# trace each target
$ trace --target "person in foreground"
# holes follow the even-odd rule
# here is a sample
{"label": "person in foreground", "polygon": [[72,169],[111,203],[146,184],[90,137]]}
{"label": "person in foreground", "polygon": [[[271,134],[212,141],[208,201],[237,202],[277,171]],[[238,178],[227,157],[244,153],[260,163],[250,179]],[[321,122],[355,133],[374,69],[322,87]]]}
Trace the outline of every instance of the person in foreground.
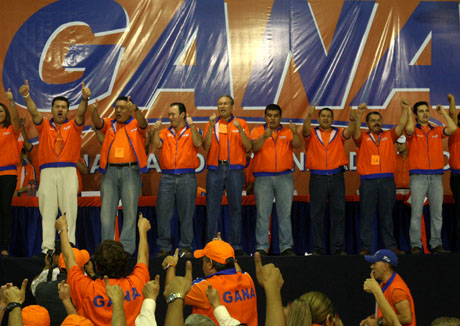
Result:
{"label": "person in foreground", "polygon": [[[102,276],[107,275],[110,286],[116,284],[120,286],[125,294],[124,307],[126,314],[127,325],[134,325],[134,321],[140,311],[143,300],[142,291],[145,283],[149,281],[150,276],[148,268],[149,251],[147,239],[147,233],[150,229],[150,222],[140,214],[138,222],[139,240],[137,263],[131,275],[127,273],[128,256],[121,243],[111,240],[106,240],[99,245],[94,253],[95,267],[97,274]],[[70,285],[72,300],[76,307],[79,314],[91,320],[96,326],[109,325],[112,317],[112,303],[108,297],[104,280],[100,279],[93,280],[84,274],[77,264],[68,238],[65,212],[56,222],[55,227],[61,239],[61,248],[68,274],[66,282]]]}
{"label": "person in foreground", "polygon": [[[397,315],[399,322],[403,325],[416,326],[414,302],[410,290],[402,278],[395,272],[395,268],[398,264],[398,257],[393,251],[386,249],[378,250],[374,255],[366,255],[365,258],[371,265],[371,279],[375,279],[381,282],[380,287],[383,295]],[[389,321],[383,315],[381,306],[377,299],[378,308],[377,313],[372,315],[361,321],[360,326],[387,325]],[[368,285],[373,282],[368,280]],[[371,292],[375,294],[375,290]]]}

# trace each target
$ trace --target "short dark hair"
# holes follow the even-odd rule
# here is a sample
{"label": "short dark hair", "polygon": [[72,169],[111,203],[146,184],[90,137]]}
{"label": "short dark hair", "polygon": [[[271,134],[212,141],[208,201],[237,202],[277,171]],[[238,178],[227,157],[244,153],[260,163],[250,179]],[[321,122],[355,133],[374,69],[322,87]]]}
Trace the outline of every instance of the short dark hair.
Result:
{"label": "short dark hair", "polygon": [[230,99],[232,105],[234,105],[234,101],[233,97],[227,94],[226,94],[219,96],[218,100],[223,97],[228,97],[226,98]]}
{"label": "short dark hair", "polygon": [[129,274],[128,271],[128,255],[125,251],[122,244],[120,242],[112,240],[104,240],[96,249],[94,254],[94,258],[96,266],[97,273],[102,277],[106,275],[110,278],[120,278],[125,277]]}
{"label": "short dark hair", "polygon": [[372,115],[378,115],[382,120],[382,115],[377,111],[373,111],[369,112],[366,116],[366,122],[369,122],[371,114]]}
{"label": "short dark hair", "polygon": [[222,264],[215,261],[205,256],[203,258],[208,261],[211,261],[212,263],[212,267],[218,272],[227,269],[235,268],[235,259],[231,257],[226,259],[226,264]]}
{"label": "short dark hair", "polygon": [[8,127],[11,125],[11,116],[9,111],[7,107],[7,106],[2,103],[0,103],[0,106],[4,109],[5,113],[5,119],[3,123],[3,127],[7,128]]}
{"label": "short dark hair", "polygon": [[282,110],[280,106],[276,104],[270,104],[266,106],[265,111],[265,115],[267,115],[267,112],[268,110],[279,111],[280,116],[282,116]]}
{"label": "short dark hair", "polygon": [[184,104],[180,102],[174,102],[169,105],[171,106],[169,107],[178,106],[179,110],[179,114],[184,113],[186,116],[186,108]]}
{"label": "short dark hair", "polygon": [[70,106],[69,101],[66,97],[62,96],[58,96],[58,97],[53,98],[52,103],[52,107],[53,107],[55,102],[58,101],[62,101],[66,102],[67,106],[68,109]]}
{"label": "short dark hair", "polygon": [[417,110],[419,106],[426,105],[428,108],[429,106],[429,104],[425,101],[418,101],[420,102],[416,102],[413,107],[413,110],[414,114],[417,114]]}
{"label": "short dark hair", "polygon": [[120,96],[115,100],[115,104],[117,101],[124,101],[128,102],[128,97],[126,96]]}
{"label": "short dark hair", "polygon": [[319,112],[318,116],[321,115],[322,112],[325,111],[329,111],[331,114],[332,120],[334,117],[333,111],[329,108],[327,107],[324,108],[322,108]]}

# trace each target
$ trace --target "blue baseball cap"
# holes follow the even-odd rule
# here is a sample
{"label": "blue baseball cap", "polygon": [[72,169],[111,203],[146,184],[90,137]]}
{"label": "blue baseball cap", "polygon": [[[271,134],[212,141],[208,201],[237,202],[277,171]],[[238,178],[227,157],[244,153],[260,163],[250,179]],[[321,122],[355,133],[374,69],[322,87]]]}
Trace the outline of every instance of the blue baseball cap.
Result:
{"label": "blue baseball cap", "polygon": [[375,263],[379,261],[388,263],[389,264],[393,266],[397,266],[398,264],[398,258],[396,254],[392,251],[387,249],[382,249],[377,251],[374,255],[365,255],[365,260],[370,263]]}

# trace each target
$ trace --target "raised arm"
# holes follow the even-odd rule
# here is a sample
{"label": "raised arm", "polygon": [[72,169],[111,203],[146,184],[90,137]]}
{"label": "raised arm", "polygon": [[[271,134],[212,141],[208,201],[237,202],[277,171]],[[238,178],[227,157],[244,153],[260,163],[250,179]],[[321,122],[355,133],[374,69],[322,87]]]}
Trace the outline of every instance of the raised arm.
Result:
{"label": "raised arm", "polygon": [[446,110],[443,109],[441,105],[437,105],[436,109],[438,113],[444,117],[447,122],[447,126],[445,130],[446,135],[450,135],[454,133],[458,128],[457,124],[455,124],[454,120],[450,117]]}
{"label": "raised arm", "polygon": [[77,125],[81,125],[85,123],[85,116],[88,105],[88,100],[91,94],[91,92],[89,88],[85,86],[84,82],[83,81],[81,85],[82,87],[82,91],[81,89],[82,95],[82,99],[77,109],[75,117],[75,121]]}
{"label": "raised arm", "polygon": [[24,85],[20,86],[19,92],[23,97],[25,101],[28,110],[32,117],[32,119],[35,124],[39,124],[42,120],[42,115],[38,110],[35,103],[30,96],[30,90],[28,80],[26,80]]}
{"label": "raised arm", "polygon": [[66,212],[62,216],[57,219],[55,223],[55,227],[60,237],[61,243],[61,251],[63,255],[64,260],[67,272],[69,272],[71,268],[77,264],[75,258],[68,236],[68,226],[66,218]]}
{"label": "raised arm", "polygon": [[62,280],[58,285],[58,293],[59,297],[63,304],[66,311],[67,315],[74,314],[78,314],[77,310],[76,309],[71,300],[70,291],[70,285],[66,284],[66,280]]}
{"label": "raised arm", "polygon": [[456,125],[458,125],[458,121],[456,109],[455,98],[452,94],[448,94],[449,108],[449,114],[452,119]]}
{"label": "raised arm", "polygon": [[263,146],[265,142],[265,140],[271,137],[272,135],[272,130],[267,126],[264,131],[264,132],[261,136],[254,140],[253,141],[252,149],[254,152],[258,152]]}
{"label": "raised arm", "polygon": [[203,139],[203,147],[206,151],[209,150],[210,147],[212,142],[212,132],[215,126],[217,117],[215,113],[213,113],[210,118],[207,132]]}
{"label": "raised arm", "polygon": [[24,143],[23,146],[26,151],[29,152],[32,150],[33,146],[29,139],[28,135],[25,128],[25,120],[26,119],[22,118],[18,121],[20,121],[20,125],[22,128],[21,133],[24,139]]}
{"label": "raised arm", "polygon": [[[409,136],[410,136],[414,133],[415,129],[415,119],[412,113],[412,107],[409,106],[409,109],[405,112],[407,112],[407,123],[405,127],[405,133]],[[406,103],[408,102],[406,100],[402,100]]]}
{"label": "raised arm", "polygon": [[176,267],[178,263],[179,252],[179,248],[176,248],[174,255],[174,256],[169,255],[165,257],[162,263],[162,267],[166,272],[165,283],[165,287],[176,275]]}
{"label": "raised arm", "polygon": [[139,243],[138,252],[137,263],[144,263],[148,268],[149,262],[149,248],[147,238],[147,233],[150,229],[151,228],[149,220],[143,217],[142,213],[140,213],[139,216],[138,224],[139,236]]}
{"label": "raised arm", "polygon": [[355,127],[353,135],[354,140],[355,139],[359,139],[361,136],[361,123],[364,113],[367,109],[367,107],[366,103],[361,103],[358,107],[355,120],[354,123],[355,123]]}
{"label": "raised arm", "polygon": [[250,139],[247,135],[245,130],[242,127],[237,118],[234,118],[233,123],[233,125],[237,128],[242,139],[243,146],[245,147],[247,153],[248,152],[252,149],[252,143]]}
{"label": "raised arm", "polygon": [[352,137],[354,133],[356,127],[356,123],[355,122],[357,118],[357,111],[350,108],[350,112],[349,123],[347,127],[344,131],[344,137],[348,139]]}
{"label": "raised arm", "polygon": [[141,129],[145,129],[148,125],[147,121],[144,115],[140,109],[132,102],[129,96],[128,97],[128,105],[135,118],[138,122],[138,124]]}
{"label": "raised arm", "polygon": [[316,109],[316,105],[312,107],[310,105],[307,109],[307,115],[304,121],[303,126],[303,136],[305,137],[309,137],[311,132],[311,121],[314,113]]}
{"label": "raised arm", "polygon": [[96,130],[101,129],[103,125],[103,121],[100,116],[98,112],[98,108],[99,104],[98,99],[96,99],[95,103],[94,103],[88,107],[91,113],[91,118]]}
{"label": "raised arm", "polygon": [[13,95],[10,89],[10,87],[5,94],[5,95],[8,100],[10,107],[11,123],[14,129],[14,130],[18,131],[20,129],[20,125],[19,114],[14,102],[13,97]]}
{"label": "raised arm", "polygon": [[195,147],[199,147],[202,145],[203,139],[202,135],[200,133],[196,127],[191,116],[188,113],[187,116],[186,120],[188,125],[190,126],[192,135],[192,140],[193,144]]}
{"label": "raised arm", "polygon": [[398,124],[395,128],[395,132],[398,137],[403,133],[409,119],[408,118],[410,111],[410,106],[409,106],[407,101],[403,100],[400,102],[401,110],[400,119]]}
{"label": "raised arm", "polygon": [[289,127],[291,131],[293,136],[293,140],[292,142],[293,148],[298,148],[302,146],[303,142],[303,141],[298,132],[297,131],[296,127],[292,121],[293,120],[290,120]]}
{"label": "raised arm", "polygon": [[176,299],[168,303],[168,306],[164,326],[180,326],[184,325],[183,311],[184,299],[191,287],[192,279],[192,265],[190,261],[186,261],[186,272],[184,277],[177,276],[172,280],[165,287],[164,296],[167,301],[171,294],[177,294]]}
{"label": "raised arm", "polygon": [[153,126],[152,133],[152,142],[153,146],[155,149],[159,149],[162,148],[162,143],[159,135],[161,129],[162,123],[161,121],[162,117],[160,116]]}
{"label": "raised arm", "polygon": [[116,284],[110,285],[108,277],[105,274],[104,279],[106,290],[107,295],[112,302],[112,311],[111,326],[126,326],[127,324],[124,307],[125,294],[120,286]]}

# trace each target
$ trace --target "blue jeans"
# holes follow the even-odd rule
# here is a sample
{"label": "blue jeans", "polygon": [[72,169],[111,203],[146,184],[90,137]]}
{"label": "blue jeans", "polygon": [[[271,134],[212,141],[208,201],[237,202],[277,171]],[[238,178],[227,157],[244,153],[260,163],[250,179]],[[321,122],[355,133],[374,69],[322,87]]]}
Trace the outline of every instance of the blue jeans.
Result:
{"label": "blue jeans", "polygon": [[179,248],[187,248],[191,249],[193,237],[193,219],[195,206],[197,183],[195,173],[188,173],[179,175],[167,174],[163,174],[160,181],[156,206],[156,212],[158,224],[158,235],[157,244],[160,250],[171,251],[171,243],[170,222],[174,214],[176,208],[177,208],[180,224],[180,237]]}
{"label": "blue jeans", "polygon": [[256,241],[256,250],[262,249],[267,252],[269,247],[268,238],[270,217],[273,206],[273,199],[275,199],[279,231],[279,243],[280,253],[293,247],[291,220],[291,212],[293,197],[294,185],[292,172],[288,174],[273,176],[259,176],[255,178],[254,191],[257,210]]}
{"label": "blue jeans", "polygon": [[332,175],[323,175],[311,174],[309,187],[310,199],[310,213],[312,224],[312,249],[324,252],[324,221],[327,204],[329,206],[330,225],[331,235],[331,246],[330,251],[332,255],[338,250],[345,250],[344,244],[345,230],[345,185],[343,171]]}
{"label": "blue jeans", "polygon": [[118,203],[121,198],[123,209],[123,224],[120,236],[120,242],[123,244],[124,250],[131,254],[134,252],[136,243],[136,228],[138,201],[141,191],[141,174],[138,166],[133,166],[119,167],[109,166],[102,179],[101,186],[101,226],[102,240],[114,240],[115,224],[115,220],[118,210]]}
{"label": "blue jeans", "polygon": [[207,195],[206,199],[207,205],[207,241],[211,241],[217,235],[218,229],[218,222],[221,210],[221,202],[224,189],[226,189],[228,201],[230,218],[230,237],[229,242],[235,250],[241,248],[241,210],[242,192],[244,184],[244,178],[243,169],[229,169],[229,165],[219,165],[217,170],[208,170],[206,178]]}
{"label": "blue jeans", "polygon": [[373,224],[376,207],[378,207],[378,214],[379,226],[385,248],[392,249],[397,247],[393,234],[394,230],[393,225],[393,212],[396,196],[396,191],[394,179],[393,177],[390,178],[366,179],[361,179],[360,188],[360,203],[361,217],[360,226],[361,250],[373,250]]}
{"label": "blue jeans", "polygon": [[442,175],[432,175],[412,174],[410,178],[411,200],[411,210],[410,235],[411,247],[422,247],[421,234],[421,217],[423,210],[425,194],[428,194],[430,214],[430,226],[431,232],[430,245],[432,249],[443,244],[442,243],[441,237],[442,219],[443,189]]}

